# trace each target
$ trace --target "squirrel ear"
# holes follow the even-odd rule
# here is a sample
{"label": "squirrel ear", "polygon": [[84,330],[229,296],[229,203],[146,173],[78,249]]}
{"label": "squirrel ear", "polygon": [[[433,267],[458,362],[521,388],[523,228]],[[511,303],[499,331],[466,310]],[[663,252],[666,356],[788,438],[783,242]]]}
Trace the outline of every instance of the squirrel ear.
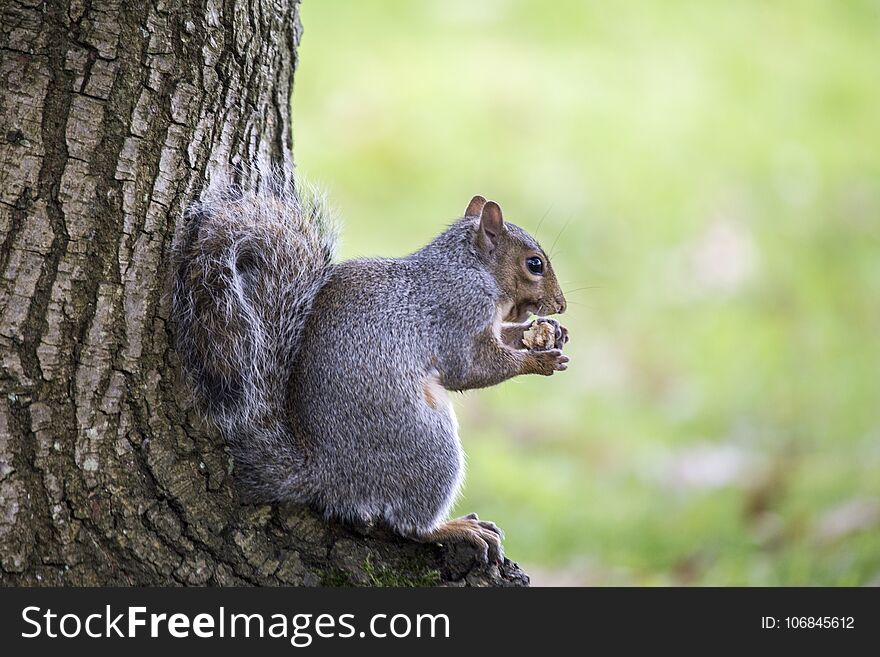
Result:
{"label": "squirrel ear", "polygon": [[478,242],[486,253],[490,253],[494,252],[498,239],[504,228],[503,222],[503,218],[500,206],[495,201],[487,201],[482,208],[480,215],[480,222],[478,232]]}
{"label": "squirrel ear", "polygon": [[483,208],[487,201],[486,198],[480,195],[476,195],[470,201],[465,211],[464,216],[472,216],[474,217],[479,216]]}

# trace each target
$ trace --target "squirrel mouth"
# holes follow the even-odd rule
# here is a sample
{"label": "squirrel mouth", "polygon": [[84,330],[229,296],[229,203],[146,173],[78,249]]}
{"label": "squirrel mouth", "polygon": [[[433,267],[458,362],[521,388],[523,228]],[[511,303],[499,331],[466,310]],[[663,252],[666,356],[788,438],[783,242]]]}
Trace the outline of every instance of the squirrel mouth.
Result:
{"label": "squirrel mouth", "polygon": [[540,304],[531,302],[526,302],[512,307],[510,312],[504,321],[513,322],[521,322],[526,320],[532,313],[537,313],[540,307]]}

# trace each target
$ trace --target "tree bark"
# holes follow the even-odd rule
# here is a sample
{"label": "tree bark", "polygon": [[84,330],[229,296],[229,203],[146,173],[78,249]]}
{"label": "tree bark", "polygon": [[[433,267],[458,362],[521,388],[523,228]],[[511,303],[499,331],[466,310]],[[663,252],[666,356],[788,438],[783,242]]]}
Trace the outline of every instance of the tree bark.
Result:
{"label": "tree bark", "polygon": [[[4,0],[0,35],[0,229],[3,233],[0,260],[0,583],[8,585],[303,584],[527,584],[528,578],[513,564],[482,568],[465,548],[448,549],[404,541],[376,528],[354,529],[328,524],[303,508],[244,504],[235,489],[233,468],[220,438],[200,424],[184,388],[170,341],[165,293],[169,248],[183,208],[213,179],[259,159],[291,167],[290,95],[300,30],[297,0],[198,0],[135,2],[104,0]],[[238,182],[250,184],[246,168]]]}

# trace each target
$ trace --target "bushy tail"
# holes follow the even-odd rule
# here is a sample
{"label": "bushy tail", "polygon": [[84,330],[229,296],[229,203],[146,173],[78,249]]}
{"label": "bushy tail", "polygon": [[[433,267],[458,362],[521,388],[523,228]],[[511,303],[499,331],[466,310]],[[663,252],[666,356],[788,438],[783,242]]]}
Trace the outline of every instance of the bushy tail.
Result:
{"label": "bushy tail", "polygon": [[236,477],[252,495],[267,501],[295,498],[294,483],[299,455],[287,422],[286,403],[293,363],[303,325],[317,291],[327,281],[337,237],[320,200],[312,193],[307,194],[278,174],[267,176],[256,192],[244,192],[232,187],[210,194],[188,211],[185,223],[173,246],[172,316],[175,326],[175,342],[186,375],[206,416],[223,432],[237,465]]}

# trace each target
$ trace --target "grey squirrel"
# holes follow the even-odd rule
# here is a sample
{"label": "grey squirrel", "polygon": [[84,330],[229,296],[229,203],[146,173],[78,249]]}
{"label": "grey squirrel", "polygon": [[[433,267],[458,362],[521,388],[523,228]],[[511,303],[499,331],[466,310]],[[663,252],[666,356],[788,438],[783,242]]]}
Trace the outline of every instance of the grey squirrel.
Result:
{"label": "grey squirrel", "polygon": [[424,542],[469,542],[484,560],[502,561],[501,529],[473,514],[446,521],[463,479],[463,460],[456,419],[446,392],[488,387],[520,374],[550,375],[567,368],[568,358],[561,350],[569,334],[555,319],[538,318],[553,325],[552,349],[527,349],[522,341],[531,315],[563,313],[567,304],[546,253],[525,230],[504,220],[498,204],[475,195],[462,217],[422,249],[404,258],[366,258],[333,263],[336,233],[320,203],[301,191],[286,175],[267,176],[258,191],[210,194],[190,210],[172,249],[171,301],[176,345],[185,373],[205,415],[222,431],[235,462],[237,480],[258,501],[303,503],[343,522],[383,522],[399,534]]}

